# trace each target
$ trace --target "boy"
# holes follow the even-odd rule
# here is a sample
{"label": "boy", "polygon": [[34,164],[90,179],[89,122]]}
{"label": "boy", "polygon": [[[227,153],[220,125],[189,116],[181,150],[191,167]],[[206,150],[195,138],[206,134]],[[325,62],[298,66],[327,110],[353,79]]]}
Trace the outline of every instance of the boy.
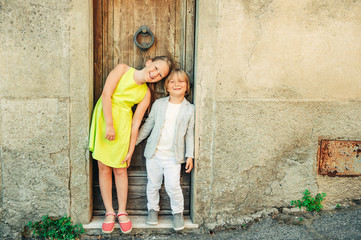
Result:
{"label": "boy", "polygon": [[170,199],[173,218],[174,231],[184,230],[184,220],[183,216],[184,204],[183,194],[180,185],[180,176],[181,164],[186,162],[186,172],[190,173],[193,167],[194,135],[194,105],[188,102],[185,97],[190,92],[190,85],[188,77],[186,73],[179,69],[172,71],[166,80],[164,88],[169,97],[158,99],[153,105],[149,116],[144,124],[140,129],[136,145],[144,139],[150,134],[145,149],[144,155],[146,159],[147,176],[148,180],[147,187],[147,202],[148,213],[147,224],[152,225],[158,224],[159,201],[159,192],[164,174],[165,187]]}

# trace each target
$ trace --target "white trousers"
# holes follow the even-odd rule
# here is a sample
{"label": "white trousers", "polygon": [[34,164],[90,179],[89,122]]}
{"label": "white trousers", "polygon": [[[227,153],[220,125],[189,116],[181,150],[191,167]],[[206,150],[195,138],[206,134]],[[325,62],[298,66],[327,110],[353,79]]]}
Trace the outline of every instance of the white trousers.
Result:
{"label": "white trousers", "polygon": [[161,186],[164,175],[164,183],[166,191],[170,199],[170,203],[172,211],[172,214],[182,213],[184,209],[184,202],[182,190],[180,186],[180,176],[181,164],[177,164],[174,158],[164,157],[155,154],[152,158],[146,160],[147,177],[148,181],[147,186],[147,206],[148,210],[152,209],[156,211],[160,211],[159,202],[159,190]]}

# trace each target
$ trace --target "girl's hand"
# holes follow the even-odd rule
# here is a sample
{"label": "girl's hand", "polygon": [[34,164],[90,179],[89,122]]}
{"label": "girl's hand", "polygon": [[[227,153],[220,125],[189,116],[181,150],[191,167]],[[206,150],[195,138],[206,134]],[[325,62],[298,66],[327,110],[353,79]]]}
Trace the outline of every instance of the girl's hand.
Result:
{"label": "girl's hand", "polygon": [[123,165],[126,161],[127,165],[127,168],[129,168],[131,160],[132,154],[131,155],[128,151],[128,153],[122,162]]}
{"label": "girl's hand", "polygon": [[190,173],[193,168],[193,159],[189,157],[188,157],[186,161],[186,167],[185,165],[186,173]]}
{"label": "girl's hand", "polygon": [[106,131],[105,138],[110,141],[113,141],[115,138],[115,130],[113,126],[109,127],[106,127]]}

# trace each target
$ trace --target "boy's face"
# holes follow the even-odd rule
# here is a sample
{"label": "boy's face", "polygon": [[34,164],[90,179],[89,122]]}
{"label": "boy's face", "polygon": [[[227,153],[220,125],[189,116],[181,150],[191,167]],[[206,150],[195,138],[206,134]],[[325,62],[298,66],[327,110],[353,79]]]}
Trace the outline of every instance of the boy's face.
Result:
{"label": "boy's face", "polygon": [[173,75],[172,79],[170,79],[168,83],[167,90],[168,91],[170,96],[175,97],[184,97],[186,93],[187,89],[187,83],[185,79],[181,78],[176,74],[174,75]]}

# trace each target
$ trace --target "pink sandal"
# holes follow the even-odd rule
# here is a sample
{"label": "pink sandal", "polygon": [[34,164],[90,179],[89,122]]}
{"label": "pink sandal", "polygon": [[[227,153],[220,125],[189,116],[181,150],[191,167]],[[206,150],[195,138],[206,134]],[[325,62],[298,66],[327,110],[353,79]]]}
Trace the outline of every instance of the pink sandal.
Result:
{"label": "pink sandal", "polygon": [[[115,219],[113,222],[103,222],[102,227],[102,232],[105,233],[109,233],[113,232],[115,223]],[[115,216],[117,215],[113,212],[108,212],[104,215],[107,216],[111,215]]]}
{"label": "pink sandal", "polygon": [[117,216],[121,231],[126,234],[127,233],[129,233],[132,229],[132,223],[130,219],[124,222],[120,222],[119,219],[119,217],[124,215],[127,216],[129,215],[125,212],[119,212]]}

